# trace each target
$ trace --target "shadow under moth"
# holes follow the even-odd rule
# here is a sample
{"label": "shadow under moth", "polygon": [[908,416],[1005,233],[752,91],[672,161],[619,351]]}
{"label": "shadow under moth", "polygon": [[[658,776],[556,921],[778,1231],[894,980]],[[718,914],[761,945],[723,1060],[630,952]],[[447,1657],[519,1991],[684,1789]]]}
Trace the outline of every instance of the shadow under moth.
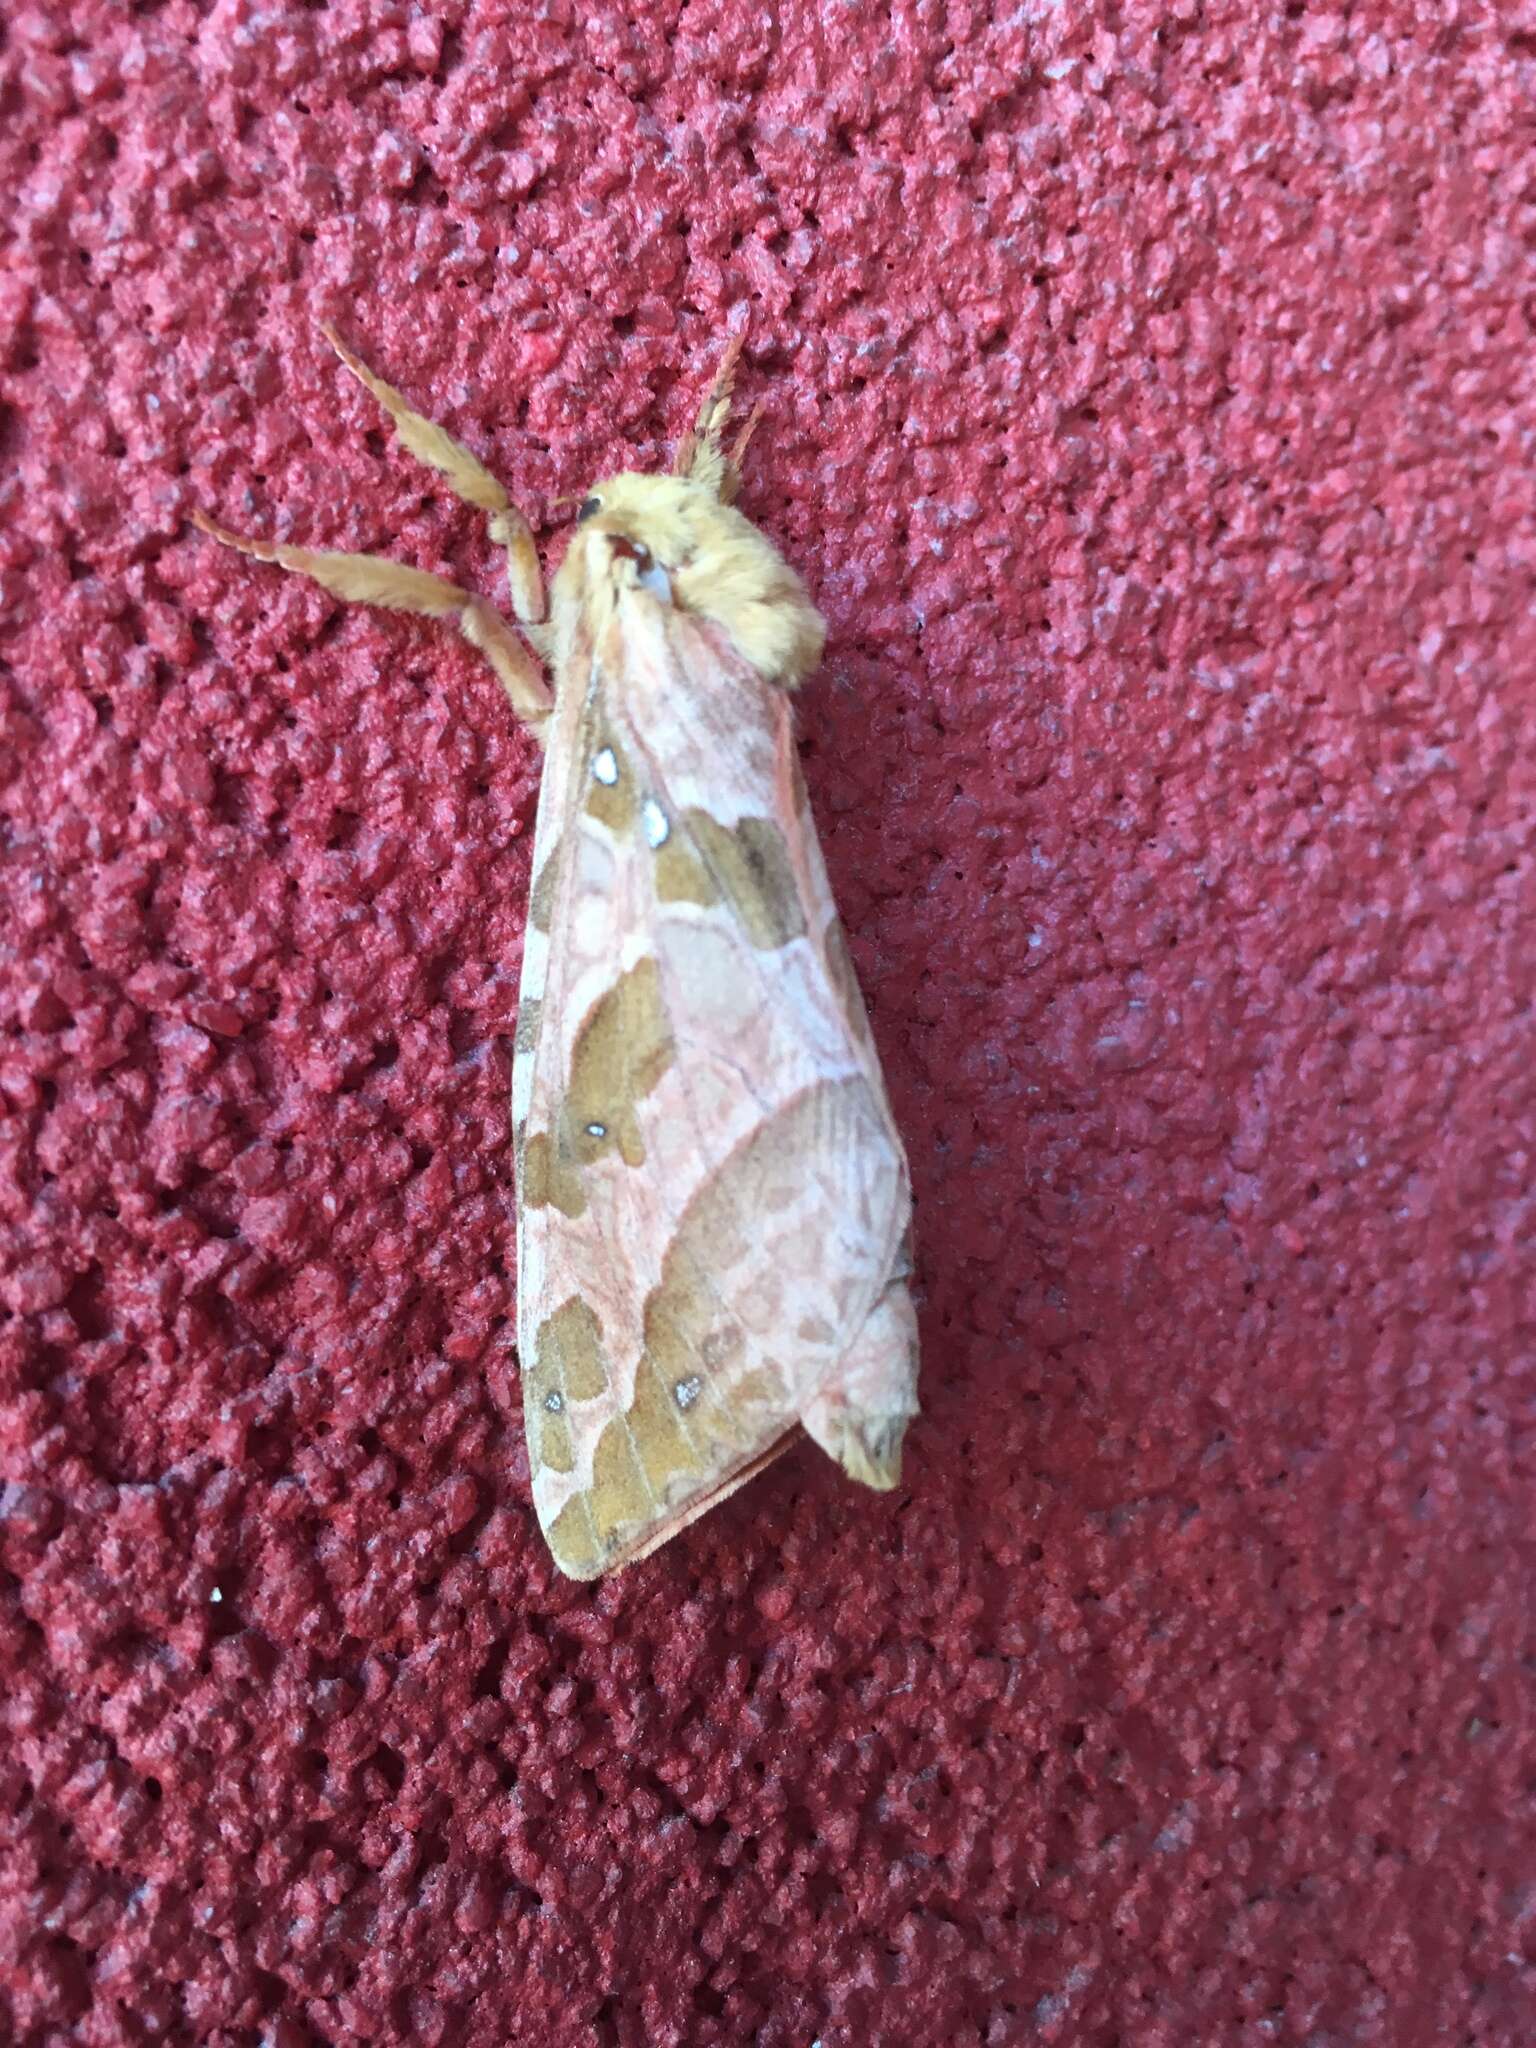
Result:
{"label": "shadow under moth", "polygon": [[593,484],[547,597],[530,527],[477,457],[378,378],[327,328],[338,356],[388,413],[400,443],[481,512],[506,553],[515,629],[486,601],[437,576],[378,556],[324,552],[245,539],[196,514],[201,530],[248,555],[309,576],[337,597],[450,621],[489,664],[544,751],[513,1068],[519,1344],[534,1505],[557,1566],[586,1580],[644,1557],[761,1469],[804,1430],[856,1480],[883,1490],[898,1482],[902,1436],[916,1404],[917,1338],[908,1286],[911,1188],[868,1023],[827,879],[794,744],[791,693],[820,658],[825,629],[796,574],[734,504],[754,412],[729,449],[722,444],[742,334],[733,337],[670,475],[614,474]]}

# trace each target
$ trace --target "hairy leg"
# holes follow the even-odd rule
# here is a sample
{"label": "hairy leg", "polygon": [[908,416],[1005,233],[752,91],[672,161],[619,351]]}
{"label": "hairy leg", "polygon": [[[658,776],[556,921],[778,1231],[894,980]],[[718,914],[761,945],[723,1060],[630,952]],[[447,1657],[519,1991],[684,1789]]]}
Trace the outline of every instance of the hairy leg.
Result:
{"label": "hairy leg", "polygon": [[505,548],[514,616],[543,653],[542,636],[537,630],[547,617],[541,568],[531,532],[523,515],[512,506],[502,485],[463,444],[434,422],[413,410],[395,389],[372,372],[340,338],[333,326],[325,324],[321,330],[347,369],[358,379],[389,415],[399,442],[409,453],[444,477],[456,497],[488,514],[488,527],[492,540]]}
{"label": "hairy leg", "polygon": [[213,538],[246,555],[307,576],[337,597],[396,611],[452,621],[464,639],[484,657],[502,683],[517,715],[537,733],[548,716],[553,701],[539,664],[491,604],[434,574],[370,554],[320,551],[246,538],[220,526],[200,512],[193,512],[193,524]]}

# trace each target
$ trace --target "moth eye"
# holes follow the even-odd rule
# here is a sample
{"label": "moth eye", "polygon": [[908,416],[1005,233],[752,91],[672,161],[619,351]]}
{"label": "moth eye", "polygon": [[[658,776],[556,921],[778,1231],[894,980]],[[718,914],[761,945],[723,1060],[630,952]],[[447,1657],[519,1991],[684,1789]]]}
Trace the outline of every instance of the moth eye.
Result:
{"label": "moth eye", "polygon": [[644,543],[624,534],[610,532],[607,536],[614,558],[627,558],[635,562],[642,577],[652,565],[651,549]]}
{"label": "moth eye", "polygon": [[578,523],[589,518],[601,510],[601,500],[595,496],[588,496],[581,504],[578,510],[577,517]]}

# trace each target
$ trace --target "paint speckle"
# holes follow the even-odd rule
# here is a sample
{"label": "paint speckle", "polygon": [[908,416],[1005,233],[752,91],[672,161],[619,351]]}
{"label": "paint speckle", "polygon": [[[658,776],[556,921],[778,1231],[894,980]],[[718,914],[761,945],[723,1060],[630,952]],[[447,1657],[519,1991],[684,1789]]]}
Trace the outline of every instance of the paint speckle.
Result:
{"label": "paint speckle", "polygon": [[686,1411],[692,1407],[697,1400],[702,1388],[702,1381],[698,1375],[690,1375],[674,1384],[674,1393],[679,1408]]}
{"label": "paint speckle", "polygon": [[592,773],[595,779],[604,785],[610,787],[616,784],[619,778],[619,768],[617,758],[612,747],[605,746],[594,755],[592,763]]}
{"label": "paint speckle", "polygon": [[658,848],[665,844],[670,834],[670,826],[666,815],[660,804],[653,798],[648,797],[642,806],[642,821],[647,843],[653,848]]}

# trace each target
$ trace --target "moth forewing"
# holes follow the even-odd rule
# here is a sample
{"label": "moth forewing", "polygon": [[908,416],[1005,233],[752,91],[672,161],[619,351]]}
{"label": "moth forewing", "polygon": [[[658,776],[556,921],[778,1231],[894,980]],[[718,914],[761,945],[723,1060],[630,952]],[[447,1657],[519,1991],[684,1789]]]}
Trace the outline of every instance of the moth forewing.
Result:
{"label": "moth forewing", "polygon": [[[910,1202],[906,1170],[800,779],[788,693],[743,656],[724,619],[705,619],[606,565],[602,527],[578,535],[573,583],[588,618],[566,632],[573,656],[559,674],[534,859],[534,894],[549,927],[527,959],[523,1000],[539,1005],[514,1088],[527,1119],[522,1148],[519,1315],[536,1504],[558,1563],[583,1578],[639,1557],[746,1480],[803,1428],[861,1481],[894,1484],[902,1430],[914,1409],[915,1329],[903,1275]],[[636,484],[626,478],[625,536],[656,557]],[[580,1315],[584,1334],[578,1362],[563,1337]],[[551,593],[557,623],[567,595],[565,567]]]}
{"label": "moth forewing", "polygon": [[795,753],[789,693],[819,658],[824,628],[797,577],[732,503],[750,421],[728,454],[721,443],[739,339],[729,349],[671,477],[620,474],[594,485],[546,602],[528,527],[469,449],[420,416],[336,340],[343,361],[385,407],[403,444],[482,510],[507,551],[516,622],[555,673],[553,708],[532,652],[482,599],[386,560],[271,547],[204,524],[220,538],[359,600],[450,619],[488,661],[545,747],[513,1069],[520,1352],[535,1507],[557,1564],[583,1580],[643,1556],[747,1480],[803,1429],[863,1484],[895,1485],[905,1424],[916,1411],[916,1327],[906,1282],[911,1190],[863,1006],[832,900]]}

